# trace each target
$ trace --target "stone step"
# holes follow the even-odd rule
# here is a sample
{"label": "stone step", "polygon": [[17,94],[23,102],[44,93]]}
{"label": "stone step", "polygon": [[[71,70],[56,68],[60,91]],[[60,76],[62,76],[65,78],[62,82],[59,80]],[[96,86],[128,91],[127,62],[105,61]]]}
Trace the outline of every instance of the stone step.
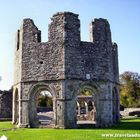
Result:
{"label": "stone step", "polygon": [[95,124],[78,124],[78,128],[82,129],[83,128],[95,128]]}
{"label": "stone step", "polygon": [[39,128],[54,128],[55,126],[55,124],[43,124],[39,125]]}

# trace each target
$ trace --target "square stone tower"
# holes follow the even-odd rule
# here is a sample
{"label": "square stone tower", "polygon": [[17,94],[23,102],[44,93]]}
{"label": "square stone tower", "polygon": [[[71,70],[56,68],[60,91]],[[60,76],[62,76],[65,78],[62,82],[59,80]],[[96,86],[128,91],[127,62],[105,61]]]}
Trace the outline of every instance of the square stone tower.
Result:
{"label": "square stone tower", "polygon": [[76,113],[78,95],[84,90],[90,90],[92,94],[92,103],[93,101],[96,109],[96,127],[106,127],[118,123],[119,119],[119,81],[118,64],[117,43],[112,43],[109,22],[105,19],[96,19],[90,23],[90,42],[83,42],[80,38],[80,20],[78,19],[78,15],[70,12],[60,12],[52,16],[48,34],[48,43],[41,42],[41,32],[35,25],[32,19],[24,19],[20,28],[17,32],[17,38],[15,52],[15,70],[14,75],[13,98],[13,123],[16,123],[20,127],[38,127],[39,125],[37,117],[36,104],[36,97],[41,91],[46,90],[52,93],[54,117],[54,126],[62,128],[75,128],[81,126],[77,124],[77,111]]}

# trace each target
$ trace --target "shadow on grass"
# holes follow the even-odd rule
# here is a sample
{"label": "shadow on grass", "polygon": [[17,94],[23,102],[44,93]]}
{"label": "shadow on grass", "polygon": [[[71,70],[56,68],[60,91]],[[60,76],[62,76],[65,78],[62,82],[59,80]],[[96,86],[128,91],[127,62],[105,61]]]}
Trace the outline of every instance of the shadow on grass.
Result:
{"label": "shadow on grass", "polygon": [[140,122],[122,122],[117,126],[115,126],[110,129],[117,130],[140,130]]}
{"label": "shadow on grass", "polygon": [[117,126],[111,127],[111,129],[116,130],[140,130],[140,118],[124,118],[126,119],[122,119],[121,121]]}
{"label": "shadow on grass", "polygon": [[140,117],[136,118],[127,118],[121,119],[121,121],[118,125],[110,127],[104,128],[96,128],[96,127],[92,125],[93,126],[87,125],[80,125],[79,129],[104,129],[119,130],[140,130]]}

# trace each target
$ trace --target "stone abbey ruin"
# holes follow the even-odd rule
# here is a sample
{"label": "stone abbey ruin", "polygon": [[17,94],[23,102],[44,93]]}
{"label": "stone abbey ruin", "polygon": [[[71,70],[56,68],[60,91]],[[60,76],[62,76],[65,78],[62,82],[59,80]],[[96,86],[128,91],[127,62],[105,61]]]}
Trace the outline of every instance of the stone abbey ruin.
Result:
{"label": "stone abbey ruin", "polygon": [[107,20],[101,18],[97,19],[97,18],[92,21],[89,28],[90,32],[90,42],[81,41],[80,34],[80,20],[78,19],[78,15],[70,12],[60,12],[52,16],[49,26],[48,33],[48,42],[41,42],[41,32],[35,25],[32,19],[24,19],[20,28],[17,32],[17,38],[15,52],[15,70],[14,75],[13,98],[13,113],[12,122],[16,124],[19,127],[39,127],[42,122],[39,119],[37,108],[37,99],[41,92],[47,91],[51,94],[53,105],[52,109],[53,113],[50,126],[61,128],[76,128],[86,124],[95,127],[107,127],[119,123],[119,83],[118,60],[117,43],[112,43],[110,26]]}

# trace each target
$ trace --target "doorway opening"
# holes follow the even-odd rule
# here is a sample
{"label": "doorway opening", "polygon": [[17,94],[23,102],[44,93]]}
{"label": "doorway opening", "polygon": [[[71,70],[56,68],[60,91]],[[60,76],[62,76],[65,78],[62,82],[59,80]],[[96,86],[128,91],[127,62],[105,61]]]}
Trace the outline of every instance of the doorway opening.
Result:
{"label": "doorway opening", "polygon": [[76,110],[77,114],[77,124],[95,124],[96,122],[96,110],[95,99],[95,95],[92,90],[88,89],[85,89],[83,90],[78,94],[77,99],[77,106]]}
{"label": "doorway opening", "polygon": [[32,94],[31,98],[30,96],[29,114],[29,121],[30,127],[53,127],[54,125],[54,102],[52,94],[47,90],[43,88],[42,90],[38,90]]}
{"label": "doorway opening", "polygon": [[51,93],[48,91],[41,91],[40,94],[39,93],[36,100],[37,106],[36,104],[37,110],[37,114],[39,122],[39,124],[43,125],[47,124],[45,125],[50,125],[52,123],[54,114],[53,111],[53,102]]}

